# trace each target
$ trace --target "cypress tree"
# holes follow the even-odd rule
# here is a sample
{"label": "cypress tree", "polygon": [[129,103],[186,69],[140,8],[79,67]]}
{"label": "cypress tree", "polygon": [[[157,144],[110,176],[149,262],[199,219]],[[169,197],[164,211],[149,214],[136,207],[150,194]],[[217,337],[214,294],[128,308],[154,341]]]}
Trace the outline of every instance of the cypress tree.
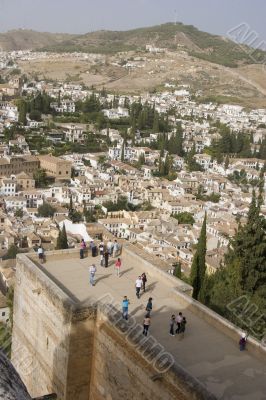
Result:
{"label": "cypress tree", "polygon": [[260,215],[260,199],[256,197],[255,191],[253,190],[252,200],[248,214],[248,219],[246,225],[240,226],[237,233],[232,241],[226,260],[226,266],[237,262],[239,266],[239,284],[242,291],[246,293],[254,294],[260,288],[265,287],[266,279],[266,226],[264,217]]}
{"label": "cypress tree", "polygon": [[200,235],[197,246],[197,249],[193,259],[190,277],[193,288],[193,293],[192,295],[194,299],[198,299],[202,296],[201,292],[203,288],[206,268],[205,260],[206,254],[206,224],[207,216],[205,212],[205,215]]}
{"label": "cypress tree", "polygon": [[123,141],[123,143],[121,153],[121,162],[124,162],[125,152],[125,141]]}
{"label": "cypress tree", "polygon": [[67,233],[66,232],[65,224],[63,224],[63,226],[61,234],[61,249],[68,249]]}
{"label": "cypress tree", "polygon": [[153,123],[153,127],[152,129],[153,133],[158,133],[159,131],[159,120],[158,113],[155,112],[154,117]]}
{"label": "cypress tree", "polygon": [[64,249],[68,249],[67,233],[66,232],[65,224],[63,224],[63,227],[61,231],[59,227],[59,234],[57,238],[57,243],[56,248],[57,250]]}

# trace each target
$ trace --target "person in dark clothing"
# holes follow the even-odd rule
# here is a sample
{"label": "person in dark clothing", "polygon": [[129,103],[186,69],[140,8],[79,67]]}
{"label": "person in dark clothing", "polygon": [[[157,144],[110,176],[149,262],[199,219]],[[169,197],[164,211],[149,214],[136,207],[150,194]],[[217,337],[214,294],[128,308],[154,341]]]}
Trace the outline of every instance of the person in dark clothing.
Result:
{"label": "person in dark clothing", "polygon": [[91,251],[92,257],[96,257],[97,255],[97,247],[94,242],[91,242]]}
{"label": "person in dark clothing", "polygon": [[150,297],[148,300],[148,302],[146,306],[146,310],[149,315],[150,315],[150,314],[152,310],[152,306],[153,308],[152,304],[152,300],[154,300]]}
{"label": "person in dark clothing", "polygon": [[84,239],[81,240],[80,249],[80,259],[83,259],[84,257],[84,252],[86,248],[86,244],[84,240]]}
{"label": "person in dark clothing", "polygon": [[146,274],[144,273],[143,272],[141,276],[142,282],[142,287],[144,293],[146,288],[145,286],[147,281],[147,279]]}
{"label": "person in dark clothing", "polygon": [[185,331],[186,327],[186,324],[187,322],[185,317],[183,317],[181,322],[180,325],[179,333],[183,335],[184,336]]}
{"label": "person in dark clothing", "polygon": [[170,334],[171,336],[175,336],[174,333],[175,317],[175,315],[173,315],[171,316],[170,325]]}
{"label": "person in dark clothing", "polygon": [[109,256],[109,252],[107,251],[105,251],[104,256],[105,268],[108,268]]}
{"label": "person in dark clothing", "polygon": [[178,316],[176,318],[176,322],[177,326],[176,333],[179,334],[180,332],[181,324],[183,317],[182,312],[179,312]]}
{"label": "person in dark clothing", "polygon": [[243,333],[239,341],[239,347],[240,351],[244,351],[246,347],[247,337],[245,333]]}

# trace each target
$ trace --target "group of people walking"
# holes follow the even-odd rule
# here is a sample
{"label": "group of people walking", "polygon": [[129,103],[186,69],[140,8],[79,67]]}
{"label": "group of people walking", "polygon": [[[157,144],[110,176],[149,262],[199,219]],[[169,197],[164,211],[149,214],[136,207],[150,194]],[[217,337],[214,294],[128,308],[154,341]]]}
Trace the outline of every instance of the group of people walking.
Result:
{"label": "group of people walking", "polygon": [[171,317],[170,322],[170,332],[169,332],[171,336],[175,336],[175,334],[184,334],[186,327],[186,322],[187,324],[186,317],[183,316],[182,312],[179,312],[177,316],[173,314]]}
{"label": "group of people walking", "polygon": [[[151,322],[151,312],[153,307],[152,302],[153,301],[152,297],[149,297],[148,301],[146,306],[144,319],[143,322],[143,332],[142,332],[144,336],[147,336]],[[122,303],[122,315],[123,319],[128,320],[128,311],[130,302],[126,295],[124,297]]]}
{"label": "group of people walking", "polygon": [[144,293],[146,290],[147,277],[145,273],[141,273],[143,274],[137,277],[135,284],[136,292],[136,296],[139,300],[140,296],[141,289],[142,289]]}

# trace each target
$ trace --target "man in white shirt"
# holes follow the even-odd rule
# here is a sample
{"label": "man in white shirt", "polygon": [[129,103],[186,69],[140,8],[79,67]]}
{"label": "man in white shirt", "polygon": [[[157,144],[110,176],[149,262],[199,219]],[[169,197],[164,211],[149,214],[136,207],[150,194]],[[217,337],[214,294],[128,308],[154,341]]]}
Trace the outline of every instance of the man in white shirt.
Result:
{"label": "man in white shirt", "polygon": [[135,283],[136,291],[136,295],[139,300],[140,297],[140,292],[142,285],[142,281],[141,276],[139,276],[136,281]]}
{"label": "man in white shirt", "polygon": [[39,245],[37,252],[38,252],[38,256],[39,260],[43,263],[44,259],[44,253],[43,249],[41,245]]}
{"label": "man in white shirt", "polygon": [[89,267],[90,281],[91,286],[94,286],[95,285],[94,276],[95,278],[96,268],[95,264],[93,264]]}
{"label": "man in white shirt", "polygon": [[114,246],[111,240],[110,239],[107,243],[107,250],[109,254],[109,256],[111,256],[113,252],[113,246]]}

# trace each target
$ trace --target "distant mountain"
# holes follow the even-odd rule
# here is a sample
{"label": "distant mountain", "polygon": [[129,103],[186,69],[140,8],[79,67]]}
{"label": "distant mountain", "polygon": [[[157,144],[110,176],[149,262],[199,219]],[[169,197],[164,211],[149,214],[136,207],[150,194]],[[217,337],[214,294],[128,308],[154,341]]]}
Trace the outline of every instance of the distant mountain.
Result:
{"label": "distant mountain", "polygon": [[147,43],[161,48],[165,48],[172,51],[182,50],[183,49],[193,56],[215,63],[230,67],[237,67],[238,65],[260,63],[266,59],[266,52],[259,50],[253,52],[251,59],[250,55],[250,48],[240,46],[226,38],[201,31],[191,25],[185,25],[181,23],[168,23],[162,25],[125,31],[98,31],[80,35],[42,33],[31,31],[22,30],[16,31],[11,31],[4,34],[0,34],[0,46],[5,50],[15,50],[28,48],[42,51],[71,52],[77,51],[109,54],[113,54],[119,52],[144,50]]}
{"label": "distant mountain", "polygon": [[48,46],[54,46],[63,42],[71,38],[71,39],[76,35],[64,34],[56,34],[44,32],[38,32],[31,30],[18,29],[20,30],[12,30],[5,33],[0,33],[0,50],[5,51],[28,50],[34,50],[41,47]]}

